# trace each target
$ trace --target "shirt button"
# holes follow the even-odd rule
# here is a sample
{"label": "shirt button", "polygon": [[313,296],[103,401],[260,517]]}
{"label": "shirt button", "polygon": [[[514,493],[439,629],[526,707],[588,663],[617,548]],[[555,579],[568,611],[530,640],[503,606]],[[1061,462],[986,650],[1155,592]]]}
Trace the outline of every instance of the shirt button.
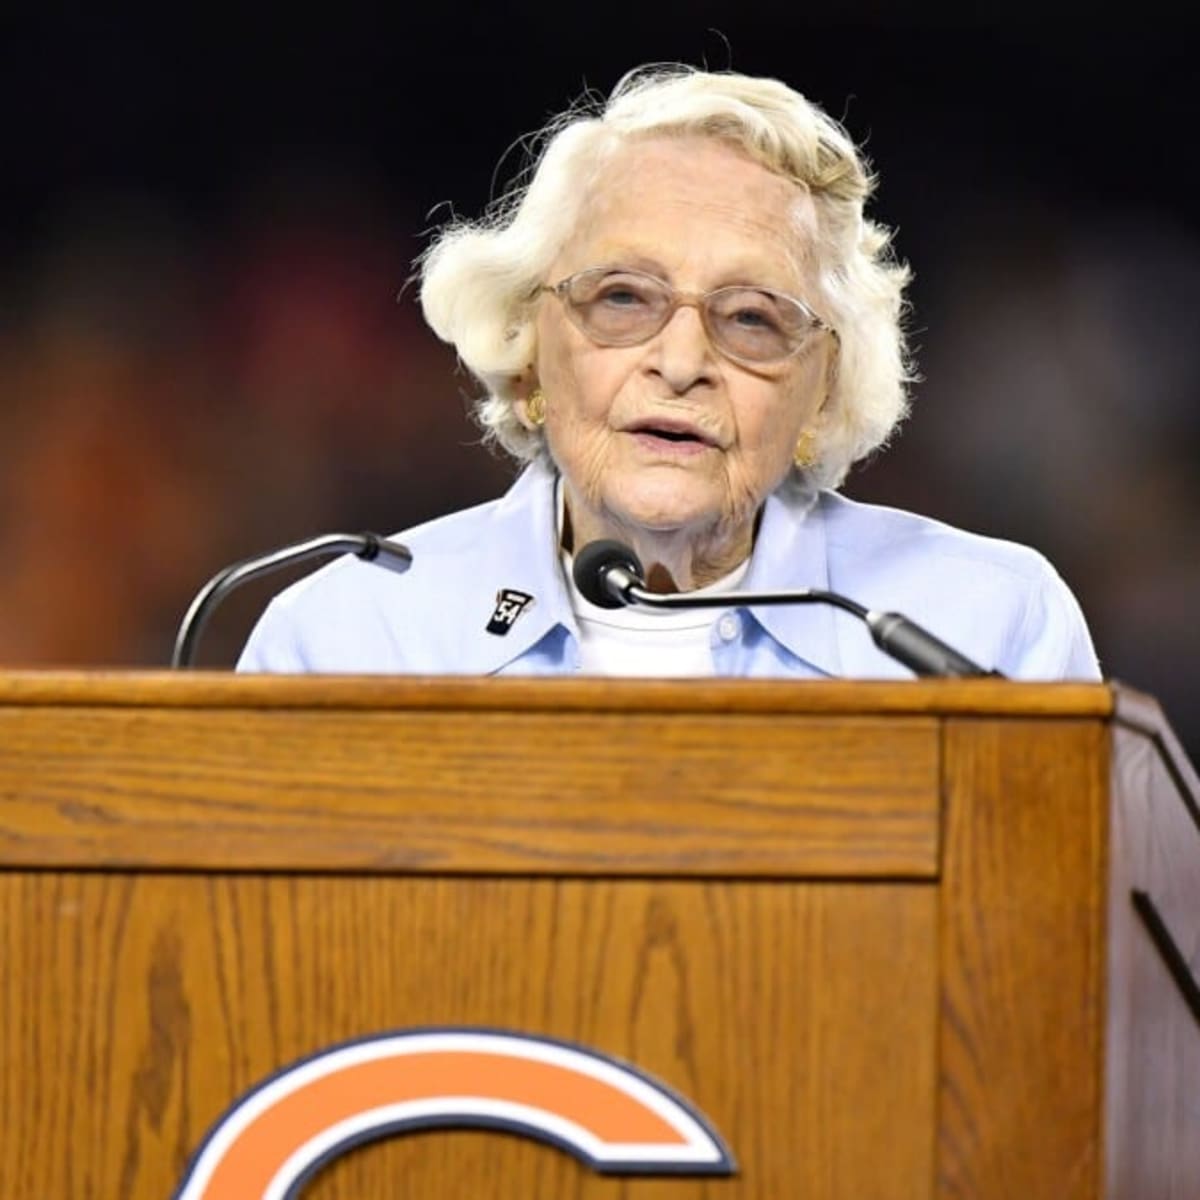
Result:
{"label": "shirt button", "polygon": [[740,630],[740,620],[735,614],[727,613],[720,618],[717,625],[717,631],[720,638],[726,642],[731,642],[737,637]]}

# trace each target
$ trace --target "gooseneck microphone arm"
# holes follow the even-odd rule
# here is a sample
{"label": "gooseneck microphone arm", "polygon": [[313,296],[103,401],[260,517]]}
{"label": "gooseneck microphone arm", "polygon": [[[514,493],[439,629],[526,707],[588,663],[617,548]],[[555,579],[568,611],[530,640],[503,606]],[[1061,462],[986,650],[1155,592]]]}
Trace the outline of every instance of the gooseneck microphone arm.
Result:
{"label": "gooseneck microphone arm", "polygon": [[363,560],[376,563],[398,573],[408,571],[413,557],[406,547],[371,533],[354,534],[327,534],[293,544],[235,564],[219,572],[198,592],[182,621],[176,638],[171,666],[176,669],[192,667],[199,638],[212,612],[230,592],[245,583],[306,560],[335,553],[352,553]]}
{"label": "gooseneck microphone arm", "polygon": [[575,558],[573,576],[577,587],[586,599],[600,607],[611,608],[634,605],[658,609],[689,609],[735,605],[747,607],[816,603],[829,604],[855,615],[865,623],[877,647],[921,677],[998,676],[998,672],[986,670],[898,612],[876,612],[841,594],[814,589],[805,589],[771,592],[732,592],[714,596],[699,597],[686,594],[659,594],[646,590],[642,565],[633,550],[618,541],[602,540],[586,544]]}

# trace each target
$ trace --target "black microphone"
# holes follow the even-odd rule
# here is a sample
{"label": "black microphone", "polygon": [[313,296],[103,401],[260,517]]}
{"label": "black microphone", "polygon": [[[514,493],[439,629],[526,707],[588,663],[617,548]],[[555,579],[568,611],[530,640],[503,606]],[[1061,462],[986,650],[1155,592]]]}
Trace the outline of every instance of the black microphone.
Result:
{"label": "black microphone", "polygon": [[372,533],[327,534],[289,545],[233,565],[214,575],[197,594],[182,621],[176,639],[171,665],[175,669],[191,667],[199,638],[209,617],[219,603],[238,586],[287,566],[312,558],[335,553],[353,553],[363,560],[376,563],[398,573],[405,573],[412,564],[412,555],[406,547]]}
{"label": "black microphone", "polygon": [[840,594],[814,589],[773,592],[729,592],[717,596],[697,597],[685,593],[665,595],[646,591],[643,567],[634,550],[616,540],[598,540],[585,545],[574,558],[573,575],[576,586],[587,601],[605,609],[639,605],[660,609],[727,607],[730,603],[746,607],[801,603],[827,603],[853,614],[865,623],[876,646],[919,676],[944,677],[1000,676],[999,672],[986,670],[899,613],[874,611]]}

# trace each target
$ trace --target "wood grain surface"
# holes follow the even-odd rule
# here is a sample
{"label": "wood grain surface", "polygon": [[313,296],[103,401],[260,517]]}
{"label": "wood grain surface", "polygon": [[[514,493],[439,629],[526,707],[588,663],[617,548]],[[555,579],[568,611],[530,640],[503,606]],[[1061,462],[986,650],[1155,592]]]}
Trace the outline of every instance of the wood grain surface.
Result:
{"label": "wood grain surface", "polygon": [[1200,1027],[1134,911],[1130,892],[1138,888],[1152,899],[1194,979],[1200,981],[1200,827],[1195,816],[1200,789],[1186,790],[1190,768],[1164,749],[1154,721],[1142,721],[1116,730],[1112,793],[1113,846],[1111,871],[1106,1140],[1108,1167],[1107,1200],[1192,1200],[1200,1194]]}
{"label": "wood grain surface", "polygon": [[310,1183],[304,1200],[378,1200],[381,1196],[767,1199],[1178,1200],[1200,1196],[1200,1035],[1126,897],[1133,886],[1152,896],[1193,971],[1200,972],[1200,783],[1152,701],[1119,688],[978,681],[899,684],[638,683],[571,680],[251,679],[212,675],[0,674],[0,1200],[166,1200],[206,1130],[239,1093],[294,1059],[347,1038],[421,1024],[485,1024],[562,1037],[634,1062],[698,1104],[729,1141],[744,1171],[735,1181],[601,1178],[554,1149],[506,1134],[460,1131],[392,1138],[347,1154]]}
{"label": "wood grain surface", "polygon": [[286,1063],[340,1039],[412,1025],[478,1023],[571,1039],[636,1063],[699,1105],[730,1143],[742,1170],[735,1180],[624,1179],[595,1175],[558,1150],[507,1134],[475,1132],[415,1134],[358,1149],[313,1179],[304,1200],[425,1196],[504,1200],[530,1197],[639,1198],[725,1197],[926,1200],[933,1176],[936,899],[932,885],[688,882],[24,872],[0,872],[0,925],[6,969],[0,977],[0,1111],[0,1196],[63,1200],[166,1200],[206,1130],[239,1093]]}
{"label": "wood grain surface", "polygon": [[47,707],[0,707],[0,863],[8,865],[557,873],[933,877],[936,869],[939,753],[936,721],[927,717],[846,719],[783,714],[664,713],[654,718],[618,711],[369,711],[213,708]]}
{"label": "wood grain surface", "polygon": [[1104,684],[1024,683],[993,679],[914,680],[907,682],[828,680],[775,681],[743,680],[633,680],[590,678],[506,678],[386,676],[249,676],[218,672],[128,672],[0,671],[0,705],[240,708],[298,708],[549,711],[788,713],[848,715],[952,714],[1105,717],[1113,713],[1113,690]]}
{"label": "wood grain surface", "polygon": [[945,734],[946,798],[944,869],[939,889],[941,995],[939,1121],[939,1197],[968,1200],[1090,1200],[1099,1195],[1102,1037],[1104,981],[1107,731],[1100,724],[1082,721],[987,721],[949,719]]}

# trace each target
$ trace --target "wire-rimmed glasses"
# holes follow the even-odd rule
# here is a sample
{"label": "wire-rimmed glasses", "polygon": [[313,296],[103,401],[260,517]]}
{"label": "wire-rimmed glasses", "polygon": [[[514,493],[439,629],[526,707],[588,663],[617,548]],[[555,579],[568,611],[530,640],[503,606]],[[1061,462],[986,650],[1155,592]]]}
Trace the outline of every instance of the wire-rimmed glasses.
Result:
{"label": "wire-rimmed glasses", "polygon": [[558,296],[574,326],[601,346],[629,346],[645,342],[659,333],[681,306],[695,306],[710,340],[718,351],[737,362],[752,366],[768,366],[783,362],[799,353],[816,330],[833,330],[800,299],[768,288],[745,285],[726,286],[706,293],[681,293],[665,281],[647,273],[627,268],[598,267],[585,269],[542,289]]}

